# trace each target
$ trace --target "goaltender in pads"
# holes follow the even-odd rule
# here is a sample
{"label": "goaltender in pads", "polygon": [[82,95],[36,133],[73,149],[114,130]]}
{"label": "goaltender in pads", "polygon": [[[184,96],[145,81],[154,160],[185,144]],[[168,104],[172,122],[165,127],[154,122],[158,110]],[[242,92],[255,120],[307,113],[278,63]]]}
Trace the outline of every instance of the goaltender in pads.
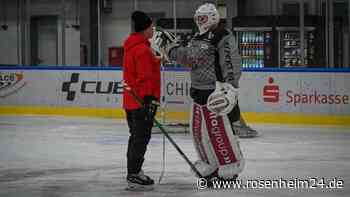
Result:
{"label": "goaltender in pads", "polygon": [[157,31],[155,37],[155,43],[166,58],[191,67],[191,91],[190,95],[193,100],[191,109],[191,132],[196,150],[200,159],[195,162],[196,168],[200,171],[202,175],[210,180],[214,179],[231,180],[235,180],[244,167],[244,159],[239,144],[238,139],[232,127],[231,122],[235,122],[239,120],[240,116],[240,112],[237,104],[239,84],[238,83],[241,75],[240,64],[240,57],[237,44],[231,32],[219,25],[220,19],[219,14],[214,4],[209,3],[205,3],[198,8],[195,13],[194,19],[199,31],[187,45],[183,46],[166,31]]}

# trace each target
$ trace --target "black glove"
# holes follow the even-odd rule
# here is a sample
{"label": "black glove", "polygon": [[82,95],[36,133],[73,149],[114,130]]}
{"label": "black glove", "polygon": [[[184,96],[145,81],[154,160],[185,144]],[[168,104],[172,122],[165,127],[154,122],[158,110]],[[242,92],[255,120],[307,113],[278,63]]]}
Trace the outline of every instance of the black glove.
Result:
{"label": "black glove", "polygon": [[153,121],[154,117],[155,117],[158,105],[158,104],[157,100],[155,96],[152,96],[146,95],[143,100],[144,100],[144,107],[146,114],[146,120]]}

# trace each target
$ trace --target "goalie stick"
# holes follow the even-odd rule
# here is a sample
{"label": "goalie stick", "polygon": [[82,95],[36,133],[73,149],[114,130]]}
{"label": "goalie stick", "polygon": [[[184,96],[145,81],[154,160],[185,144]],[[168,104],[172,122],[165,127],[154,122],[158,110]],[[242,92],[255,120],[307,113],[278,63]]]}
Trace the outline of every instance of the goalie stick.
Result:
{"label": "goalie stick", "polygon": [[[170,142],[175,148],[183,158],[188,164],[190,167],[199,178],[204,178],[198,170],[185,154],[172,138],[170,136],[160,123],[154,117],[154,122],[155,124],[161,131],[164,135]],[[125,90],[137,101],[140,106],[144,106],[144,102],[143,101],[131,88],[125,81],[121,81],[121,83],[124,89]]]}

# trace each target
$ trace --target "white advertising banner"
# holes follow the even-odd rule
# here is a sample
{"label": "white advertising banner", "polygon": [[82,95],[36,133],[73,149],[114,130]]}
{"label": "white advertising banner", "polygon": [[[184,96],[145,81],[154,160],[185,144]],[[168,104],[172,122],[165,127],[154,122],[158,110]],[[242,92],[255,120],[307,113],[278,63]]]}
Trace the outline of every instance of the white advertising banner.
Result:
{"label": "white advertising banner", "polygon": [[[29,69],[0,69],[0,105],[23,105],[68,106],[91,107],[97,108],[102,107],[120,108],[122,104],[122,87],[120,82],[122,79],[122,70],[92,70],[86,69],[81,70]],[[240,89],[239,104],[242,111],[249,112],[279,112],[329,114],[350,114],[350,85],[350,73],[312,72],[244,72],[240,82]],[[167,109],[174,111],[188,111],[191,100],[189,96],[190,80],[188,71],[174,71],[166,71],[162,73],[162,93],[164,96],[162,101]]]}
{"label": "white advertising banner", "polygon": [[241,84],[240,105],[243,111],[260,112],[289,112],[306,113],[329,114],[350,114],[350,86],[345,85],[350,82],[350,73],[317,73],[305,72],[301,73],[285,72],[272,72],[268,73],[264,72],[252,72],[246,73],[242,76]]}
{"label": "white advertising banner", "polygon": [[3,78],[11,78],[11,80],[2,80],[0,84],[0,105],[38,105],[61,106],[103,107],[120,107],[122,102],[121,98],[122,88],[120,83],[121,77],[121,71],[115,71],[77,70],[68,71],[58,70],[6,70],[8,71],[2,70],[0,76]]}

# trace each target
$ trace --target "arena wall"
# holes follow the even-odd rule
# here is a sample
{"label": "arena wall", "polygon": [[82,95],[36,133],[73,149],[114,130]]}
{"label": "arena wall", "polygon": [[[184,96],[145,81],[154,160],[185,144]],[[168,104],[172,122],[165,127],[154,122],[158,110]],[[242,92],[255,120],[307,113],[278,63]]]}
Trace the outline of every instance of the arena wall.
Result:
{"label": "arena wall", "polygon": [[[48,115],[81,116],[112,118],[124,118],[124,112],[122,108],[122,94],[123,90],[120,82],[122,78],[122,70],[118,68],[61,67],[49,67],[2,66],[0,70],[0,115]],[[244,117],[248,122],[259,123],[306,124],[333,125],[350,125],[350,85],[350,70],[322,69],[273,69],[245,70],[240,81],[240,89],[239,104]],[[162,93],[164,97],[165,116],[167,120],[173,120],[186,122],[188,119],[191,102],[189,95],[190,82],[188,69],[168,69],[162,72]]]}

